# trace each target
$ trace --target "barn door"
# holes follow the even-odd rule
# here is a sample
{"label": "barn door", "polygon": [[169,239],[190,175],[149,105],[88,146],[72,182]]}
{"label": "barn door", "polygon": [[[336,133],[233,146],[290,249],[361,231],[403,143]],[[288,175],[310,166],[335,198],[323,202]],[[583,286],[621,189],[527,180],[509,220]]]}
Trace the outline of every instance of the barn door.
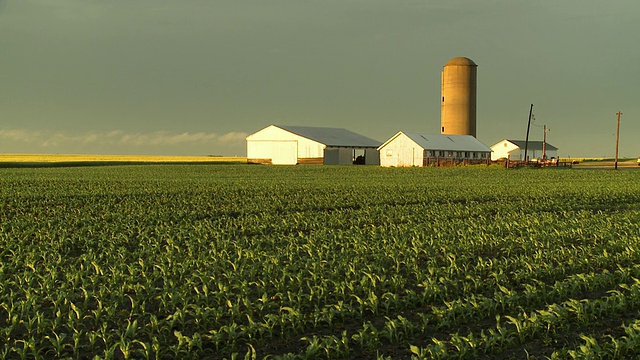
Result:
{"label": "barn door", "polygon": [[403,149],[398,149],[398,157],[397,166],[400,167],[411,167],[415,165],[414,162],[414,149],[412,148],[401,148]]}
{"label": "barn door", "polygon": [[271,152],[272,164],[277,165],[296,165],[298,160],[297,155],[297,141],[279,141],[271,143]]}

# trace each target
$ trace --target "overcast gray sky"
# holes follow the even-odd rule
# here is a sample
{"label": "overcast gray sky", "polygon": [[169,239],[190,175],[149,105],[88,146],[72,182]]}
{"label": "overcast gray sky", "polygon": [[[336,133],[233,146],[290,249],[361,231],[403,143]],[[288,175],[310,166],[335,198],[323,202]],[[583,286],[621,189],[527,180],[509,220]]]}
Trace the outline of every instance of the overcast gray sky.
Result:
{"label": "overcast gray sky", "polygon": [[542,140],[542,125],[549,126],[548,142],[559,148],[560,156],[612,156],[615,150],[616,112],[622,111],[620,156],[640,156],[640,46],[640,2],[636,0],[447,0],[55,0],[0,0],[0,153],[81,153],[196,155],[245,155],[245,136],[271,124],[343,127],[384,142],[399,130],[438,134],[440,123],[440,75],[443,65],[453,57],[466,56],[478,63],[478,138],[489,146],[505,138],[524,139],[530,103],[534,104],[535,120],[530,139]]}

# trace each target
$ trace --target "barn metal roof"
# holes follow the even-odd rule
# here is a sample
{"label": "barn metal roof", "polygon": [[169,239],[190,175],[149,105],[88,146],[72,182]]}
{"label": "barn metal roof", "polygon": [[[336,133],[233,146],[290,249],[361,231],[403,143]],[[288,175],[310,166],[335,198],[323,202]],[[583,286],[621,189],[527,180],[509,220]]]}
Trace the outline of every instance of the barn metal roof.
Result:
{"label": "barn metal roof", "polygon": [[342,128],[318,127],[299,126],[277,125],[273,125],[277,127],[295,134],[318,142],[328,146],[339,147],[377,148],[381,143],[381,142]]}
{"label": "barn metal roof", "polygon": [[407,133],[400,131],[383,145],[380,148],[400,135],[404,134],[424,149],[429,150],[460,151],[487,152],[491,152],[492,150],[474,137],[470,135],[459,135],[435,134]]}
{"label": "barn metal roof", "polygon": [[[533,141],[529,140],[527,146],[527,150],[538,150],[542,151],[543,147],[543,141]],[[520,148],[523,149],[525,148],[525,140],[515,140],[505,139],[508,141],[514,144]],[[546,150],[554,151],[559,149],[558,148],[548,143],[546,143]]]}

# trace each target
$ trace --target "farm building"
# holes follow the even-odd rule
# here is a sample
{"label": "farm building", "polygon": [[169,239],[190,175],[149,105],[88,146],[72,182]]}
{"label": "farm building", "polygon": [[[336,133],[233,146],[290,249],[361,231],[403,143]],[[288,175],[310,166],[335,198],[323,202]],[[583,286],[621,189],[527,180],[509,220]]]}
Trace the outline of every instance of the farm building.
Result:
{"label": "farm building", "polygon": [[400,131],[388,140],[378,148],[380,155],[380,165],[390,167],[426,166],[431,164],[470,163],[483,163],[489,161],[491,149],[471,135],[449,135],[445,134],[429,135],[417,133],[407,133]]}
{"label": "farm building", "polygon": [[491,156],[492,160],[496,160],[505,158],[509,158],[511,160],[525,160],[523,156],[525,149],[525,144],[527,151],[527,158],[530,160],[539,158],[543,159],[543,151],[546,152],[546,159],[558,158],[558,148],[542,141],[529,141],[526,145],[524,140],[511,140],[505,139],[491,146],[492,154]]}
{"label": "farm building", "polygon": [[271,125],[246,137],[247,147],[247,162],[252,163],[286,165],[309,164],[342,165],[358,163],[362,164],[379,165],[379,157],[377,149],[380,142],[345,129],[339,128],[296,126]]}

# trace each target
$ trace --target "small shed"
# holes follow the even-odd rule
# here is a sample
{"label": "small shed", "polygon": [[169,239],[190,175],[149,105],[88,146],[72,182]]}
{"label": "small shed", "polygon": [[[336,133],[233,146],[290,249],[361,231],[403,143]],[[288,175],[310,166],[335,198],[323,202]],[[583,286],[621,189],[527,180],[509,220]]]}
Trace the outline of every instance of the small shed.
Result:
{"label": "small shed", "polygon": [[526,144],[525,140],[513,140],[505,139],[491,146],[492,154],[491,156],[492,160],[496,160],[505,158],[509,158],[511,160],[525,160],[524,155],[525,145],[527,149],[527,158],[530,160],[543,158],[543,152],[546,152],[546,159],[558,158],[558,148],[548,143],[544,143],[543,141],[530,141]]}
{"label": "small shed", "polygon": [[388,167],[399,167],[420,166],[462,163],[470,164],[475,163],[486,163],[490,158],[491,149],[471,135],[460,135],[438,134],[431,135],[418,133],[407,133],[400,131],[378,148],[380,155],[380,165]]}
{"label": "small shed", "polygon": [[342,128],[298,126],[270,125],[246,137],[247,147],[247,163],[287,165],[308,164],[342,165],[351,164],[360,164],[379,165],[379,157],[377,147],[381,145],[379,141],[367,137]]}

